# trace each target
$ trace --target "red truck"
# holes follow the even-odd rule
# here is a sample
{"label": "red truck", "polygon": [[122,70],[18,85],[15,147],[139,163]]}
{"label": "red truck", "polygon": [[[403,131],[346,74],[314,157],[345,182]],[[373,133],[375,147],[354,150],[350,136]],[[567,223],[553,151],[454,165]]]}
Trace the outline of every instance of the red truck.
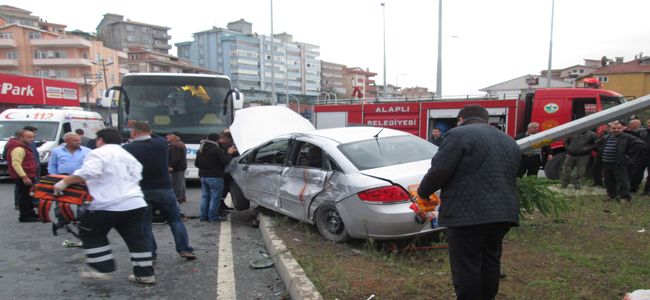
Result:
{"label": "red truck", "polygon": [[78,83],[37,77],[23,76],[7,73],[0,73],[0,111],[10,108],[14,108],[20,105],[47,106],[79,106],[79,90]]}
{"label": "red truck", "polygon": [[[316,105],[314,109],[314,122],[317,129],[360,125],[386,127],[405,131],[427,139],[433,128],[439,128],[443,133],[456,125],[456,116],[462,107],[469,104],[478,104],[487,109],[490,114],[490,123],[513,137],[525,131],[528,123],[539,122],[542,131],[571,121],[625,102],[627,100],[616,92],[606,90],[589,88],[549,88],[523,94],[517,99],[496,100],[492,99],[462,99],[419,101]],[[559,176],[560,164],[552,163],[562,160],[564,151],[562,141],[551,144],[551,149],[558,159],[549,161],[546,172],[551,178]]]}

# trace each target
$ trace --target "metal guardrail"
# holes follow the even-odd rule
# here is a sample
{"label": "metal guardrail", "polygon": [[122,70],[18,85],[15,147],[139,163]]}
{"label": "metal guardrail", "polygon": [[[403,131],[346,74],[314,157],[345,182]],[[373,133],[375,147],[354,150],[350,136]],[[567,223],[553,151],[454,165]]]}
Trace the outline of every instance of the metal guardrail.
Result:
{"label": "metal guardrail", "polygon": [[324,105],[347,104],[391,103],[398,102],[421,102],[444,101],[474,100],[493,100],[518,99],[518,96],[514,96],[507,99],[505,94],[503,98],[498,95],[487,95],[483,94],[481,95],[453,95],[443,96],[442,98],[428,97],[420,97],[416,98],[400,97],[374,98],[359,99],[355,98],[347,99],[318,99],[314,101],[314,105]]}

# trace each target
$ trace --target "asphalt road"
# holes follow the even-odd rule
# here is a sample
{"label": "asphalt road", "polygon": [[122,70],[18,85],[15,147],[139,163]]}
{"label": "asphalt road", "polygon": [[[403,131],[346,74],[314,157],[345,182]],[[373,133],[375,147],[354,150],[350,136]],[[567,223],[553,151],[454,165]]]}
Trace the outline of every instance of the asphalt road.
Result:
{"label": "asphalt road", "polygon": [[[218,278],[220,235],[222,224],[200,223],[196,217],[185,222],[190,238],[190,243],[198,257],[196,261],[185,261],[176,254],[171,233],[167,225],[154,225],[154,232],[158,245],[158,261],[155,267],[157,283],[151,287],[128,282],[127,277],[132,271],[127,248],[119,235],[113,229],[109,236],[118,268],[112,280],[99,282],[79,278],[78,269],[83,265],[84,257],[82,248],[69,248],[61,246],[64,240],[77,241],[71,234],[60,231],[58,236],[52,236],[50,224],[36,223],[17,223],[18,212],[13,207],[13,184],[4,180],[0,184],[0,299],[70,299],[93,298],[130,299],[152,298],[157,299],[217,299],[217,290],[231,292],[238,299],[284,299],[287,293],[274,267],[263,269],[253,269],[249,267],[251,261],[265,259],[267,254],[260,232],[248,225],[255,212],[234,212],[229,217],[232,240],[232,266],[224,265],[234,270],[234,279]],[[182,208],[188,216],[198,216],[200,195],[198,183],[188,186],[188,203],[183,204]],[[223,247],[221,258],[228,257],[230,247]]]}

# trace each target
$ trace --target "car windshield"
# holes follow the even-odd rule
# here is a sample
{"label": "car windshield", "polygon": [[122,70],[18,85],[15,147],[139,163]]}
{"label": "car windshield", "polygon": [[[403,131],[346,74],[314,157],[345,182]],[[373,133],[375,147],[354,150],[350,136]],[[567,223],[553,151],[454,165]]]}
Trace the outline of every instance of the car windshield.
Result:
{"label": "car windshield", "polygon": [[58,122],[46,122],[24,121],[0,121],[0,140],[5,141],[14,136],[16,132],[23,129],[26,125],[32,126],[38,129],[35,140],[40,141],[55,141],[57,135],[59,124]]}
{"label": "car windshield", "polygon": [[436,153],[437,147],[427,141],[411,135],[396,136],[375,138],[366,140],[338,145],[339,150],[360,170],[364,170],[389,166],[429,159]]}
{"label": "car windshield", "polygon": [[[197,141],[208,134],[222,131],[230,125],[231,110],[223,107],[228,104],[224,102],[230,89],[229,79],[212,77],[172,76],[143,76],[139,78],[127,76],[123,83],[123,87],[129,99],[130,105],[129,116],[123,115],[124,119],[146,120],[152,125],[155,132],[159,133],[174,132],[186,141],[196,139]],[[126,120],[122,120],[125,125]]]}

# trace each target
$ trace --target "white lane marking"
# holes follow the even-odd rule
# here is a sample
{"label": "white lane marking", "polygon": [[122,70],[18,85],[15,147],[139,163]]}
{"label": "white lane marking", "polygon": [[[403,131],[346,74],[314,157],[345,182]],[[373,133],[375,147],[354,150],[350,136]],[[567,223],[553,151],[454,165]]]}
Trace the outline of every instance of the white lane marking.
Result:
{"label": "white lane marking", "polygon": [[[218,261],[217,288],[217,300],[232,300],[236,299],[236,290],[234,274],[234,269],[232,247],[231,222],[229,217],[228,221],[224,221],[220,223],[220,228]],[[230,200],[230,195],[225,200],[228,206],[232,207],[232,204]]]}

